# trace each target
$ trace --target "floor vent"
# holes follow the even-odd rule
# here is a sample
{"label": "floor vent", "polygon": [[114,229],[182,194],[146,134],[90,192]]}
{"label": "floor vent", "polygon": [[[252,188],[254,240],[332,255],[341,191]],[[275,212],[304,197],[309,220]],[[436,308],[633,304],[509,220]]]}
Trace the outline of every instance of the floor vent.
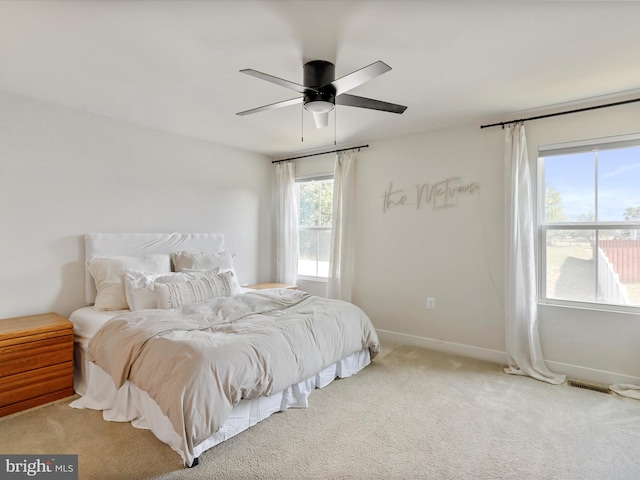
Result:
{"label": "floor vent", "polygon": [[578,381],[573,380],[569,380],[568,383],[569,386],[597,392],[607,394],[611,394],[611,390],[608,387],[599,385],[590,384]]}

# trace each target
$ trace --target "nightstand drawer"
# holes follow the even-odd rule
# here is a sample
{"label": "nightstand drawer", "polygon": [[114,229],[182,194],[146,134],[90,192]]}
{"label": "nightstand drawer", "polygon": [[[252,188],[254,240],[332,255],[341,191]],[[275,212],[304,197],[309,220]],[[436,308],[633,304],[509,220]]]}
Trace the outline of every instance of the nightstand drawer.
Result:
{"label": "nightstand drawer", "polygon": [[0,319],[0,417],[73,395],[73,324],[67,319],[54,313],[47,313],[6,319]]}
{"label": "nightstand drawer", "polygon": [[21,343],[10,343],[0,341],[0,377],[10,376],[25,371],[32,370],[73,360],[73,334],[62,335],[62,336],[32,341],[30,337],[26,337]]}
{"label": "nightstand drawer", "polygon": [[55,392],[61,392],[64,394],[60,398],[73,394],[73,361],[67,362],[0,378],[0,409],[32,399],[36,399]]}

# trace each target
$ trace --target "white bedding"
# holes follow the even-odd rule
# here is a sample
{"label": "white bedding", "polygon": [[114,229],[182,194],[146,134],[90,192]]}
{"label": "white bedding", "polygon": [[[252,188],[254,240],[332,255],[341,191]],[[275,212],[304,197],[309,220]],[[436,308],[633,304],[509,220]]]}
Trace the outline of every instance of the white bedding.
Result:
{"label": "white bedding", "polygon": [[96,310],[93,306],[81,308],[75,311],[70,315],[69,319],[74,325],[74,341],[80,345],[85,351],[89,342],[98,330],[109,320],[115,316],[130,311],[128,310],[104,311]]}
{"label": "white bedding", "polygon": [[[81,308],[73,312],[69,319],[74,323],[74,339],[85,351],[90,340],[101,327],[105,323],[112,318],[123,313],[129,312],[129,310],[124,310],[104,311],[96,310],[93,306]],[[241,293],[245,293],[256,290],[241,286]]]}
{"label": "white bedding", "polygon": [[[367,347],[346,356],[317,373],[278,392],[252,399],[242,399],[235,406],[226,420],[216,432],[187,451],[184,447],[184,439],[177,434],[170,420],[161,410],[158,404],[144,391],[128,380],[118,389],[111,376],[94,363],[87,360],[89,343],[101,327],[113,317],[129,311],[99,311],[90,306],[75,311],[69,318],[74,324],[75,343],[74,370],[74,382],[75,392],[83,396],[70,405],[75,408],[86,408],[102,410],[104,419],[112,421],[127,421],[137,428],[149,429],[162,441],[166,443],[180,455],[186,465],[193,466],[202,452],[246,429],[276,412],[292,407],[307,407],[307,396],[316,388],[321,388],[329,384],[337,377],[343,378],[353,375],[370,363],[371,359],[370,351]],[[122,256],[139,257],[156,254],[169,254],[179,251],[209,252],[215,254],[224,250],[224,235],[215,233],[121,233],[109,234],[85,234],[85,263],[97,257]],[[96,285],[89,271],[85,268],[85,297],[87,306],[96,302]],[[250,289],[242,289],[244,293]]]}
{"label": "white bedding", "polygon": [[[121,312],[100,312],[91,307],[85,307],[75,311],[70,317],[76,334],[75,369],[74,385],[76,392],[83,396],[70,405],[75,408],[87,408],[103,411],[103,419],[110,421],[131,422],[135,428],[150,429],[160,440],[166,443],[180,455],[186,465],[192,465],[191,454],[184,451],[182,439],[177,435],[170,422],[152,398],[128,380],[120,389],[116,389],[112,378],[99,367],[86,359],[86,345],[103,324]],[[355,374],[370,363],[370,353],[368,347],[360,351],[350,355],[305,380],[269,396],[242,400],[235,406],[227,420],[219,430],[202,442],[194,447],[192,454],[197,458],[201,453],[252,426],[276,412],[292,408],[304,408],[308,406],[307,398],[315,388],[321,388],[332,382],[336,377],[345,378]]]}

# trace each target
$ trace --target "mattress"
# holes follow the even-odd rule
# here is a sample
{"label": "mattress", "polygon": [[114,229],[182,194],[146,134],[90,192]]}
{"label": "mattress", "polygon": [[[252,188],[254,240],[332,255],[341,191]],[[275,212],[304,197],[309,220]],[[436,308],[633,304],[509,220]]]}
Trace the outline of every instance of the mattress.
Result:
{"label": "mattress", "polygon": [[[186,453],[181,450],[182,441],[156,403],[147,393],[128,381],[119,389],[116,388],[111,377],[98,366],[86,360],[85,351],[90,340],[103,324],[123,311],[98,311],[91,307],[84,307],[73,312],[69,319],[74,323],[75,343],[75,351],[74,388],[82,397],[71,403],[72,407],[102,410],[104,419],[110,421],[131,422],[134,427],[151,430],[160,440],[166,443],[181,456],[184,462],[188,465]],[[345,378],[355,374],[369,364],[371,359],[369,349],[365,348],[346,357],[309,378],[272,395],[253,399],[243,399],[235,406],[230,416],[219,430],[194,448],[196,458],[203,452],[256,424],[276,412],[294,408],[304,408],[308,406],[308,397],[315,388],[322,388],[332,382],[336,377]]]}

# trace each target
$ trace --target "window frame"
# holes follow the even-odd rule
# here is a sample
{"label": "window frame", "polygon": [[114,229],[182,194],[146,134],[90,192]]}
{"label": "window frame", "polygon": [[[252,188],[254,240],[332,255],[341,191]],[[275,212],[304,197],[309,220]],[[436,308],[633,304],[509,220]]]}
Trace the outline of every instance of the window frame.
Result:
{"label": "window frame", "polygon": [[[640,134],[632,134],[609,137],[597,138],[587,140],[542,146],[538,146],[537,169],[537,253],[538,303],[544,305],[552,305],[592,310],[607,311],[636,314],[640,313],[640,306],[614,304],[551,298],[547,296],[547,235],[549,231],[578,230],[594,230],[596,239],[595,245],[598,245],[598,235],[599,231],[616,230],[640,230],[640,221],[633,221],[599,222],[597,217],[598,213],[598,161],[597,152],[608,150],[632,147],[640,147]],[[595,220],[587,222],[566,221],[562,222],[547,222],[545,216],[546,182],[544,162],[547,157],[557,156],[575,153],[588,153],[594,152],[595,157],[594,176],[594,184],[595,200],[594,208]],[[596,285],[595,283],[596,301],[598,290],[598,262],[594,261]]]}
{"label": "window frame", "polygon": [[[334,173],[324,173],[322,174],[313,174],[300,176],[295,178],[298,213],[300,208],[300,198],[298,184],[307,182],[318,181],[334,180]],[[298,233],[299,237],[302,230],[309,231],[328,231],[331,235],[333,226],[325,227],[316,226],[312,227],[304,227],[300,225],[300,219],[298,218]],[[312,281],[326,283],[328,282],[328,276],[320,276],[302,275],[298,273],[297,276],[298,279],[305,281]],[[300,259],[300,245],[298,248],[298,266]],[[316,273],[317,271],[317,261],[316,259]],[[318,254],[316,258],[320,258]],[[299,265],[298,267],[298,271],[299,273]]]}

